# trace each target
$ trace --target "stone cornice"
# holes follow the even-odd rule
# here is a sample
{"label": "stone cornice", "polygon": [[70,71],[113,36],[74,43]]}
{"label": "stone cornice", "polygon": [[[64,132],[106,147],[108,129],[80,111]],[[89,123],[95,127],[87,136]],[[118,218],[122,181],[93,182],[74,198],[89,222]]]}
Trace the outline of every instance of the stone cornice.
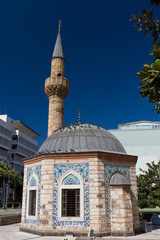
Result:
{"label": "stone cornice", "polygon": [[65,98],[67,95],[69,91],[69,87],[68,89],[66,86],[60,85],[50,85],[46,87],[45,88],[45,92],[48,97],[53,96],[51,95],[56,95],[62,98]]}
{"label": "stone cornice", "polygon": [[85,152],[83,153],[61,153],[52,153],[39,155],[28,158],[23,160],[24,165],[30,164],[43,161],[49,159],[60,160],[64,159],[65,160],[80,159],[87,160],[90,158],[97,158],[101,160],[106,160],[111,162],[128,163],[132,163],[136,164],[137,160],[137,156],[128,155],[122,154],[111,153],[93,152],[89,152],[85,153]]}

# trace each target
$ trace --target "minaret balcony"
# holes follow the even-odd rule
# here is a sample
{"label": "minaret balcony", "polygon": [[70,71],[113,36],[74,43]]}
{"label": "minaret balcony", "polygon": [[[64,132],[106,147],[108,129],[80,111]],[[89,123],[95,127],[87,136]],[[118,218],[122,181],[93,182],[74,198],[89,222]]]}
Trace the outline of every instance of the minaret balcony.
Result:
{"label": "minaret balcony", "polygon": [[58,95],[64,98],[66,97],[69,91],[69,80],[68,80],[65,78],[61,76],[56,76],[54,77],[50,77],[45,80],[45,92],[47,95],[48,96],[54,95]]}
{"label": "minaret balcony", "polygon": [[69,87],[69,80],[68,80],[65,78],[61,76],[57,76],[55,77],[48,77],[45,81],[45,87],[49,86],[50,85],[62,85],[68,87]]}

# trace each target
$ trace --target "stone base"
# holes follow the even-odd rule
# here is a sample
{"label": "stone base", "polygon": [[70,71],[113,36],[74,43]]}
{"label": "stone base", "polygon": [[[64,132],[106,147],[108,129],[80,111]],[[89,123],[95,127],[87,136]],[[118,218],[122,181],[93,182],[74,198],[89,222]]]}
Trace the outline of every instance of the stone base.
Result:
{"label": "stone base", "polygon": [[[65,235],[69,233],[67,231],[61,231],[45,230],[38,230],[29,228],[21,227],[20,226],[20,231],[21,231],[38,235],[45,236],[67,236]],[[112,236],[125,236],[125,237],[129,236],[133,236],[136,234],[133,232],[102,232],[95,232],[95,237],[99,237]],[[70,233],[71,235],[72,233],[73,237],[79,237],[75,240],[87,240],[88,238],[88,232],[72,232]]]}
{"label": "stone base", "polygon": [[134,231],[132,232],[111,232],[111,236],[112,236],[122,237],[120,236],[124,237],[123,236],[127,237],[131,236],[135,236],[135,232]]}

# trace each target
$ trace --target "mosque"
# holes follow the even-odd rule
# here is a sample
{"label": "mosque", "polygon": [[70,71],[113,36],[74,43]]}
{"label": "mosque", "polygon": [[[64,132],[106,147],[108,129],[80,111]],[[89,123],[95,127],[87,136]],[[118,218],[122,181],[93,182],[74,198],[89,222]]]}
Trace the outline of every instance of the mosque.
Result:
{"label": "mosque", "polygon": [[121,143],[111,133],[104,129],[95,125],[80,123],[63,126],[64,99],[69,92],[69,82],[64,76],[64,70],[65,60],[63,52],[60,28],[60,24],[51,62],[51,76],[45,80],[45,92],[49,99],[48,136],[40,148],[37,154],[24,160],[24,174],[23,197],[21,226],[19,230],[34,233],[41,235],[64,236],[69,232],[76,236],[86,236],[90,230],[94,230],[95,235],[99,237],[112,235],[117,236],[131,236],[140,230],[137,193],[136,172],[135,166],[137,161],[137,156],[127,155]]}

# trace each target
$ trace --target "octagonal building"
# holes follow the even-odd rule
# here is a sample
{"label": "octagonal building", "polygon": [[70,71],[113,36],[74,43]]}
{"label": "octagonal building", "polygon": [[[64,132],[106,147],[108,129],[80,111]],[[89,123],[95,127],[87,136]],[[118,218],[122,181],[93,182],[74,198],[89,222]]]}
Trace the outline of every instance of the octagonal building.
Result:
{"label": "octagonal building", "polygon": [[36,155],[24,160],[24,175],[23,196],[21,230],[42,235],[65,236],[68,231],[75,236],[87,236],[89,230],[94,230],[95,236],[106,236],[110,235],[121,236],[129,236],[134,234],[139,231],[139,219],[137,193],[136,172],[135,168],[137,157],[133,156],[127,155],[121,143],[110,133],[106,130],[95,125],[80,123],[63,126],[63,121],[64,99],[69,92],[69,82],[64,76],[64,66],[65,62],[62,45],[60,26],[51,62],[51,76],[45,80],[45,91],[49,99],[48,133],[48,137],[44,142]]}

